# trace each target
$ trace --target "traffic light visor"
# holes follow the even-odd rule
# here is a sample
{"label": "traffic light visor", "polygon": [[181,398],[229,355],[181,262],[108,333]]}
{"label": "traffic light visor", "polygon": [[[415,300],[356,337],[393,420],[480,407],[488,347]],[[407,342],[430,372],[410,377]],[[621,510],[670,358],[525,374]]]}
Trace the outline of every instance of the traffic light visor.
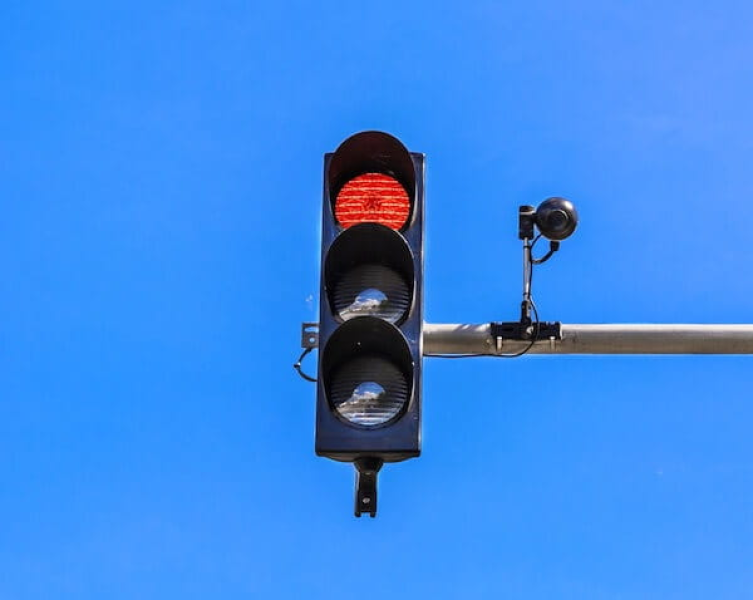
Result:
{"label": "traffic light visor", "polygon": [[410,153],[397,138],[383,132],[365,131],[354,135],[344,141],[331,156],[328,166],[327,179],[332,210],[339,227],[346,229],[360,223],[378,223],[396,230],[403,230],[411,220],[416,189],[416,176],[414,163]]}

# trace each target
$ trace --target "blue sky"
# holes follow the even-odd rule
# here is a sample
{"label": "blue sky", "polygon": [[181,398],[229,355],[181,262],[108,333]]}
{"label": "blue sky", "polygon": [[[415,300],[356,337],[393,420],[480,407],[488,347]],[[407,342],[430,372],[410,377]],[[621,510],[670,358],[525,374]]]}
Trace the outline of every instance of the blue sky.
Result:
{"label": "blue sky", "polygon": [[423,457],[383,469],[377,520],[352,517],[352,468],[313,456],[314,389],[290,368],[298,353],[300,321],[316,320],[322,156],[355,131],[381,128],[427,156],[425,314],[430,322],[479,322],[516,319],[521,288],[516,206],[563,194],[578,204],[582,225],[553,261],[538,269],[534,290],[542,318],[570,323],[648,322],[753,323],[750,233],[753,79],[752,6],[743,2],[380,2],[4,2],[0,8],[0,271],[0,595],[3,599],[380,598],[743,598],[753,589],[753,453],[750,357],[528,357],[518,360],[424,361]]}

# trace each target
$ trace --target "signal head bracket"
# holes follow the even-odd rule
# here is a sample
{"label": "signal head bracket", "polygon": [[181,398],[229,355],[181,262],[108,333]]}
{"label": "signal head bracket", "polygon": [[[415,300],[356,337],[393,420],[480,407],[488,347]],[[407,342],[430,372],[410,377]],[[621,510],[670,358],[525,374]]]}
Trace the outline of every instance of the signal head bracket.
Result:
{"label": "signal head bracket", "polygon": [[306,349],[314,349],[318,347],[318,328],[319,326],[317,322],[303,322],[301,325],[301,348]]}

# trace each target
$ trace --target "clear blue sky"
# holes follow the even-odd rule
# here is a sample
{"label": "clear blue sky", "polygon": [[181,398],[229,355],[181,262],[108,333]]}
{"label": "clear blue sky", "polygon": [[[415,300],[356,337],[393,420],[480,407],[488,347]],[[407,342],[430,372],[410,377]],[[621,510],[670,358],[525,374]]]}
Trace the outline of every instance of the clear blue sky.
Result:
{"label": "clear blue sky", "polygon": [[383,470],[377,520],[352,517],[352,468],[313,456],[314,388],[294,375],[301,320],[316,320],[322,156],[359,129],[383,129],[427,156],[426,318],[434,323],[515,319],[521,284],[515,208],[556,194],[572,198],[581,212],[581,228],[554,260],[537,271],[535,294],[543,319],[567,322],[753,322],[751,259],[753,124],[753,9],[748,2],[547,1],[505,2],[29,2],[6,0],[0,8],[0,432],[0,596],[3,600],[277,598],[741,599],[753,595],[753,357],[528,357],[518,360],[424,361],[423,457]]}

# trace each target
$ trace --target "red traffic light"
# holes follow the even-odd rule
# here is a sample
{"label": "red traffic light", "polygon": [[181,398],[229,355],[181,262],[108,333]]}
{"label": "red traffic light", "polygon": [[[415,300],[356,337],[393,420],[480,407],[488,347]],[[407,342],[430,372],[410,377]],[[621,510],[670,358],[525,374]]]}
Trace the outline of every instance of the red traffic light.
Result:
{"label": "red traffic light", "polygon": [[365,173],[352,178],[344,184],[337,195],[334,208],[335,216],[338,222],[344,229],[360,223],[378,223],[396,230],[402,229],[410,216],[411,202],[409,196],[399,181],[388,175],[381,173]]}

